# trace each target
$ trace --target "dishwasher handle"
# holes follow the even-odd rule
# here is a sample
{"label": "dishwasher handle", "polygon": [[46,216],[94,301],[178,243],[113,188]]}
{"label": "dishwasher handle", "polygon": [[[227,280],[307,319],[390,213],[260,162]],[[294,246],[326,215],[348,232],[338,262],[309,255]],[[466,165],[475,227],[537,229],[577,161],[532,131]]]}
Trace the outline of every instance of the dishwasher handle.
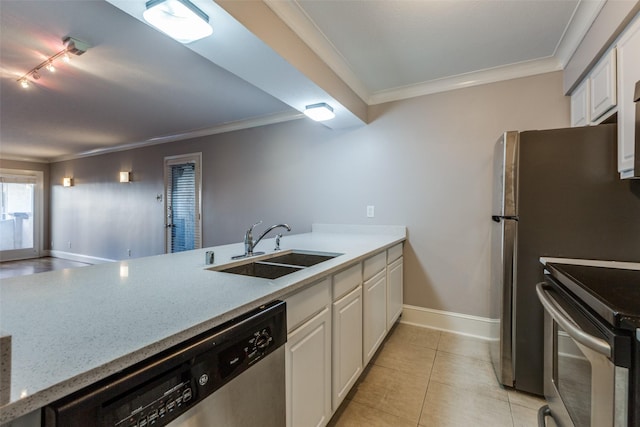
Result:
{"label": "dishwasher handle", "polygon": [[565,316],[561,309],[550,294],[544,289],[545,282],[541,282],[536,285],[536,292],[538,297],[544,308],[571,338],[598,353],[610,358],[612,353],[611,346],[605,340],[593,336],[585,332],[571,319]]}

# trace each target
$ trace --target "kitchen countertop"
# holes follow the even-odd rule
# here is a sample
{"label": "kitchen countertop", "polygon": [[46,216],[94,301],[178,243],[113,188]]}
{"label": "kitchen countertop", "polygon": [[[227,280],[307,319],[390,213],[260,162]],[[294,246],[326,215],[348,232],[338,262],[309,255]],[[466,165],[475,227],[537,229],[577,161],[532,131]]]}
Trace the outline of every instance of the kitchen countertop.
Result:
{"label": "kitchen countertop", "polygon": [[[240,243],[171,254],[161,255],[5,279],[0,285],[0,321],[1,335],[12,335],[11,393],[9,402],[0,407],[0,423],[4,423],[43,406],[210,329],[267,302],[284,297],[316,280],[405,240],[407,230],[401,226],[359,226],[314,224],[311,233],[283,236],[281,250],[294,249],[343,253],[339,257],[274,280],[262,279],[207,270],[231,262],[231,256],[244,253],[244,245]],[[255,250],[272,253],[273,239],[264,239]],[[205,265],[205,253],[208,249],[215,252],[215,265]]]}

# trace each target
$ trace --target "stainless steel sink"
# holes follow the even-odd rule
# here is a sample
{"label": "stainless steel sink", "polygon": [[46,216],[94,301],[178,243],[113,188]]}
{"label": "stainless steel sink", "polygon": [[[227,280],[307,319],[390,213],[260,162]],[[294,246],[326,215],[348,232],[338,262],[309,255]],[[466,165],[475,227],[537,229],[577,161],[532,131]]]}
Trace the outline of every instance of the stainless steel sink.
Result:
{"label": "stainless steel sink", "polygon": [[274,263],[298,266],[309,267],[334,258],[341,254],[333,253],[310,252],[302,251],[292,251],[292,252],[269,258],[268,261]]}
{"label": "stainless steel sink", "polygon": [[251,263],[242,264],[237,266],[219,270],[223,272],[248,276],[270,279],[274,279],[293,273],[302,269],[302,267],[298,267],[260,262],[249,262]]}
{"label": "stainless steel sink", "polygon": [[276,253],[269,256],[263,256],[249,262],[229,267],[218,267],[212,268],[209,270],[269,279],[275,279],[318,264],[334,258],[342,254],[338,253],[320,252],[294,250],[283,253]]}

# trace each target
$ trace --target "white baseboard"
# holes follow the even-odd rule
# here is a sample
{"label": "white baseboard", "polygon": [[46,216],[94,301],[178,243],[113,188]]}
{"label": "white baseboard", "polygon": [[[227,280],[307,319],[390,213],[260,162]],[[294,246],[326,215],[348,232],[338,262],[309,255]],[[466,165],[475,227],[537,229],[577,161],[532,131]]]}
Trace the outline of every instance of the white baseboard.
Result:
{"label": "white baseboard", "polygon": [[434,329],[487,340],[494,340],[499,337],[493,336],[499,324],[498,320],[469,315],[426,308],[408,305],[404,305],[402,315],[400,322],[402,323]]}
{"label": "white baseboard", "polygon": [[91,264],[100,264],[104,263],[115,262],[119,260],[109,259],[78,254],[55,250],[50,250],[48,251],[44,251],[46,255],[56,258],[66,259],[69,260]]}

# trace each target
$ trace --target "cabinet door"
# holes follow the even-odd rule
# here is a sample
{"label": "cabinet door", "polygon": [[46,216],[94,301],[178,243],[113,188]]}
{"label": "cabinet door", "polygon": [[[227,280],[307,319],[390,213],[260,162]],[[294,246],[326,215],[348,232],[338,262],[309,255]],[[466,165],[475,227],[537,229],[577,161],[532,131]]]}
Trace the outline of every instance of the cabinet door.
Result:
{"label": "cabinet door", "polygon": [[618,170],[623,178],[632,176],[634,167],[635,135],[635,108],[633,100],[635,82],[640,81],[640,17],[638,17],[622,36],[617,45],[618,63],[618,164]]}
{"label": "cabinet door", "polygon": [[402,312],[403,298],[403,257],[401,257],[387,267],[387,285],[388,289],[387,306],[387,327],[389,330],[397,320]]}
{"label": "cabinet door", "polygon": [[589,79],[587,78],[575,89],[571,96],[571,127],[577,127],[589,125]]}
{"label": "cabinet door", "polygon": [[590,118],[591,122],[597,121],[602,115],[611,109],[616,105],[616,52],[613,48],[608,54],[606,54],[594,68],[590,75]]}
{"label": "cabinet door", "polygon": [[387,288],[386,270],[383,270],[364,283],[363,290],[363,354],[364,358],[363,365],[366,366],[386,336],[387,326],[386,312]]}
{"label": "cabinet door", "polygon": [[337,409],[361,373],[362,369],[362,286],[358,287],[337,301],[333,303],[333,349],[332,367],[333,375],[333,409]]}
{"label": "cabinet door", "polygon": [[331,417],[331,315],[329,307],[325,307],[321,312],[288,335],[288,340],[285,347],[286,397],[286,427],[310,427],[325,426]]}

